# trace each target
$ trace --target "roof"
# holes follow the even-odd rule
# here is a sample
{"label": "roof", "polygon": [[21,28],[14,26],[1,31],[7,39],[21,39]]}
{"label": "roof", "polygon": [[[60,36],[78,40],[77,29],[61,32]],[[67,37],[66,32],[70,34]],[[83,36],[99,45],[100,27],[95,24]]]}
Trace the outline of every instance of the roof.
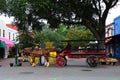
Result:
{"label": "roof", "polygon": [[10,24],[6,24],[7,27],[17,31],[18,29],[16,25]]}
{"label": "roof", "polygon": [[109,23],[111,24],[106,25],[106,27],[109,27],[115,24],[113,23]]}
{"label": "roof", "polygon": [[111,36],[109,39],[108,37],[105,41],[105,44],[111,44],[113,39]]}
{"label": "roof", "polygon": [[115,18],[114,21],[120,19],[120,16],[119,16]]}

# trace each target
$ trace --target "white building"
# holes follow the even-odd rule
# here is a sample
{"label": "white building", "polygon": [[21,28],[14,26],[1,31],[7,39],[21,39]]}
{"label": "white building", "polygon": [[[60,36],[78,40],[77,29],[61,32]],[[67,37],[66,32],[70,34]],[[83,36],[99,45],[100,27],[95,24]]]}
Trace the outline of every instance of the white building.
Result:
{"label": "white building", "polygon": [[7,29],[5,22],[1,20],[0,21],[0,37],[6,37],[6,39],[8,35],[7,32],[8,34]]}
{"label": "white building", "polygon": [[105,38],[113,36],[114,34],[113,29],[114,31],[113,27],[114,29],[114,24],[112,23],[108,25],[107,25],[105,29],[106,35],[105,33]]}
{"label": "white building", "polygon": [[7,28],[7,33],[8,31],[7,35],[8,34],[7,38],[11,41],[12,41],[16,42],[17,40],[16,41],[18,34],[18,30],[16,26],[12,24],[6,24]]}
{"label": "white building", "polygon": [[[0,47],[0,52],[2,52],[2,56],[3,58],[7,58],[9,54],[9,50],[11,46],[12,48],[14,44],[13,41],[16,41],[16,38],[18,34],[17,27],[15,25],[9,24],[5,24],[5,22],[1,20],[0,21],[0,41],[5,43],[5,47]],[[4,48],[4,49],[3,50],[3,48]]]}
{"label": "white building", "polygon": [[113,55],[114,52],[113,47],[112,41],[114,34],[114,23],[110,23],[112,24],[107,25],[105,29],[105,33],[106,31],[105,36],[106,40],[105,38],[106,47],[106,50],[108,55],[111,54]]}

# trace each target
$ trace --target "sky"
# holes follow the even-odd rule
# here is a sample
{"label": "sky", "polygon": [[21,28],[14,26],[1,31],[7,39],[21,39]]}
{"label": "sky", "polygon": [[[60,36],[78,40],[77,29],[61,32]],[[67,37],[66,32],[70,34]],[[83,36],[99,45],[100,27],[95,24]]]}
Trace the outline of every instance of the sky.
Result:
{"label": "sky", "polygon": [[[107,17],[106,24],[107,25],[113,22],[115,20],[113,19],[119,16],[120,16],[120,6],[119,4],[119,6],[117,6],[113,8],[109,11],[109,13]],[[0,15],[0,19],[4,21],[5,21],[6,24],[8,24],[12,22],[14,18],[15,17],[9,17],[11,18],[6,17],[5,18],[3,14],[1,17]],[[120,1],[119,3],[120,4]]]}
{"label": "sky", "polygon": [[[115,7],[110,10],[108,16],[107,15],[106,25],[111,23],[115,20],[113,19],[117,17],[120,16],[120,5],[117,6]],[[118,3],[120,4],[120,2]]]}
{"label": "sky", "polygon": [[13,21],[14,17],[6,17],[3,15],[1,15],[0,18],[2,20],[7,24],[11,23]]}

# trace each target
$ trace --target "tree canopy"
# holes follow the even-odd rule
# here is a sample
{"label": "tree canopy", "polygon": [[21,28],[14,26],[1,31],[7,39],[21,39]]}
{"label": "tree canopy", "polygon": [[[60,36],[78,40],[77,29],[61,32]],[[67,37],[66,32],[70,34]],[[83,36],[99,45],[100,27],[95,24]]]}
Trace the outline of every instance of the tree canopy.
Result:
{"label": "tree canopy", "polygon": [[[40,26],[44,25],[42,21],[47,20],[47,21],[50,25],[51,28],[56,28],[60,26],[58,25],[62,23],[65,24],[69,25],[78,24],[85,25],[86,27],[90,29],[90,31],[94,34],[97,39],[105,39],[105,22],[110,9],[114,7],[117,4],[118,0],[6,0],[6,5],[8,6],[0,5],[1,6],[3,7],[0,7],[4,9],[1,10],[1,8],[0,11],[4,12],[4,11],[8,13],[9,16],[13,16],[15,17],[15,21],[16,23],[19,27],[19,29],[25,29],[29,27],[27,26],[31,26],[34,29],[42,29],[42,27]],[[3,1],[4,3],[4,0]]]}

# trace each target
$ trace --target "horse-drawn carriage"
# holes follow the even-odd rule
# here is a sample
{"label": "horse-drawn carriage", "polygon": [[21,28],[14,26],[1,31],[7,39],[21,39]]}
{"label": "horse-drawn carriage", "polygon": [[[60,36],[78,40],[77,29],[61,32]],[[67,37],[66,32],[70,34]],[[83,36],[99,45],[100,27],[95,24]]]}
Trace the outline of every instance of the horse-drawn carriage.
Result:
{"label": "horse-drawn carriage", "polygon": [[[90,40],[92,41],[88,40],[67,40],[63,42],[68,42],[68,44],[65,49],[63,49],[61,54],[59,54],[56,60],[56,61],[55,65],[59,66],[63,66],[67,65],[67,61],[66,56],[69,58],[79,59],[82,58],[86,58],[86,60],[87,64],[91,67],[96,67],[99,63],[101,64],[105,63],[103,64],[109,64],[113,63],[114,66],[117,62],[117,59],[112,58],[108,58],[108,56],[106,52],[105,48],[99,48],[98,46],[98,42],[94,40]],[[89,41],[89,45],[85,46],[86,47],[72,49],[70,43],[71,42],[75,42],[78,41],[76,42],[83,41],[87,41],[87,42]],[[104,40],[99,40],[102,41]]]}
{"label": "horse-drawn carriage", "polygon": [[[54,64],[58,67],[63,67],[67,65],[67,61],[66,56],[69,58],[79,59],[80,58],[86,58],[86,60],[87,64],[91,67],[95,67],[99,64],[101,60],[106,63],[107,63],[107,55],[105,49],[98,49],[98,47],[92,44],[92,45],[87,46],[83,48],[76,49],[74,50],[75,49],[70,49],[70,45],[68,46],[59,53],[58,50],[54,49],[44,49],[42,48],[38,49],[32,48],[34,49],[30,48],[26,48],[23,50],[23,54],[29,54],[29,55],[31,59],[30,64],[31,62],[32,66],[35,66],[36,61],[37,61],[38,61],[38,58],[37,60],[34,59],[37,57],[39,57],[39,61],[40,64],[44,64],[46,65],[44,66],[49,66],[50,59],[48,58],[53,57],[54,57],[54,61],[55,59]],[[45,60],[44,63],[43,62],[41,58],[43,55]],[[50,56],[53,55],[55,56]]]}

